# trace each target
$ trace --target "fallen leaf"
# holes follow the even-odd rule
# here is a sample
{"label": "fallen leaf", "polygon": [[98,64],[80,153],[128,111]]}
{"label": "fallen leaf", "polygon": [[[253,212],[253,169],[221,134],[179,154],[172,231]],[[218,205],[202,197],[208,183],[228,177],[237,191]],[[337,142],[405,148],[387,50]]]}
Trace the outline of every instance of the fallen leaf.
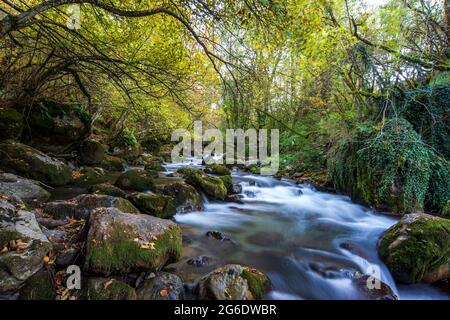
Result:
{"label": "fallen leaf", "polygon": [[164,289],[159,292],[159,293],[161,297],[166,297],[168,295],[168,291],[165,289]]}
{"label": "fallen leaf", "polygon": [[103,283],[103,287],[105,291],[111,284],[112,284],[114,280],[112,279],[109,280]]}
{"label": "fallen leaf", "polygon": [[4,246],[0,252],[2,254],[8,253],[8,251],[9,251],[7,246]]}
{"label": "fallen leaf", "polygon": [[45,256],[44,259],[43,257],[44,263],[48,264],[50,260],[49,256]]}

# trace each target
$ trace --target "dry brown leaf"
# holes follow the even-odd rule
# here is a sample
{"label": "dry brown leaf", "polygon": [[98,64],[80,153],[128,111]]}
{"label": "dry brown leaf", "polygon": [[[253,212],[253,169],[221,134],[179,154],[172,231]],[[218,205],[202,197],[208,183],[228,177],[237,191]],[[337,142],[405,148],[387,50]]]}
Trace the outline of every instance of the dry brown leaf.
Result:
{"label": "dry brown leaf", "polygon": [[103,287],[105,291],[111,284],[112,284],[114,280],[112,279],[109,280],[103,283]]}
{"label": "dry brown leaf", "polygon": [[166,297],[168,295],[168,291],[165,289],[164,289],[159,292],[159,293],[161,297]]}

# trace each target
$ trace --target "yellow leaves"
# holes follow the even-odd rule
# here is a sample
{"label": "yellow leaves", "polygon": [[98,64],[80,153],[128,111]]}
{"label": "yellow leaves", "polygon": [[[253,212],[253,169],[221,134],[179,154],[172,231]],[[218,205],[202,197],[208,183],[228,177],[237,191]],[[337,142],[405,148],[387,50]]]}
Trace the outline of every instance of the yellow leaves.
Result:
{"label": "yellow leaves", "polygon": [[155,250],[155,243],[153,242],[149,242],[151,243],[142,243],[140,246],[141,249],[144,249]]}
{"label": "yellow leaves", "polygon": [[17,253],[21,253],[27,250],[31,245],[32,244],[24,242],[22,239],[19,239],[15,240],[11,240],[8,244],[4,245],[4,246],[0,251],[1,254],[5,254],[11,251],[15,251]]}
{"label": "yellow leaves", "polygon": [[42,259],[45,261],[43,262],[47,264],[51,261],[50,260],[49,256],[46,256]]}
{"label": "yellow leaves", "polygon": [[159,293],[160,296],[163,297],[167,297],[168,295],[168,290],[164,289],[162,289]]}

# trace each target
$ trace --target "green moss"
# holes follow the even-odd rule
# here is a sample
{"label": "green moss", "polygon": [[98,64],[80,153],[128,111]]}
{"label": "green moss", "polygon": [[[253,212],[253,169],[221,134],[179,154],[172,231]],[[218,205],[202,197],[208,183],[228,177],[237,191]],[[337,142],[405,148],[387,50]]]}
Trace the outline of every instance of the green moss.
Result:
{"label": "green moss", "polygon": [[224,175],[219,177],[222,181],[227,190],[230,190],[232,186],[232,179],[231,175]]}
{"label": "green moss", "polygon": [[23,117],[20,113],[13,109],[7,108],[0,109],[0,141],[9,139],[13,139],[17,140],[21,137],[23,126]]}
{"label": "green moss", "polygon": [[249,289],[253,296],[255,300],[263,300],[267,291],[269,290],[270,286],[270,282],[268,278],[261,272],[255,269],[251,269],[247,267],[243,271],[241,275],[247,282]]}
{"label": "green moss", "polygon": [[172,226],[162,235],[158,239],[154,240],[154,250],[148,249],[143,249],[138,243],[133,240],[138,237],[130,226],[125,225],[118,223],[114,223],[111,227],[109,234],[110,238],[101,243],[88,243],[90,247],[86,259],[86,267],[91,271],[108,274],[113,273],[127,273],[133,270],[140,269],[158,269],[168,262],[175,262],[180,258],[182,250],[182,242],[181,231],[178,226]]}
{"label": "green moss", "polygon": [[104,183],[108,181],[108,178],[107,178],[102,170],[98,168],[84,167],[78,173],[74,175],[73,184],[77,186],[84,187],[88,187],[99,184]]}
{"label": "green moss", "polygon": [[189,168],[182,168],[177,171],[183,176],[183,177],[187,183],[193,186],[208,195],[216,199],[224,200],[227,194],[227,189],[224,184],[222,180],[219,178],[209,176],[203,173],[199,169]]}
{"label": "green moss", "polygon": [[100,167],[101,167],[106,170],[111,171],[123,171],[125,167],[126,163],[126,161],[120,158],[112,156],[108,156],[101,162]]}
{"label": "green moss", "polygon": [[90,188],[90,192],[96,194],[107,195],[115,197],[119,197],[124,198],[126,197],[126,193],[124,191],[117,187],[108,183],[105,183],[101,184],[97,184]]}
{"label": "green moss", "polygon": [[405,225],[400,222],[388,230],[383,236],[379,244],[379,252],[380,256],[389,268],[396,279],[406,283],[420,283],[426,273],[447,262],[450,257],[450,221],[446,219],[441,219],[429,216],[421,216],[416,218],[413,223]]}
{"label": "green moss", "polygon": [[104,279],[96,278],[94,279],[88,279],[83,286],[82,291],[81,299],[88,300],[136,300],[137,298],[135,290],[127,284],[121,281],[114,279]]}
{"label": "green moss", "polygon": [[42,269],[35,274],[26,281],[25,285],[21,288],[20,293],[20,300],[53,300],[55,296],[55,290],[53,280],[49,273],[46,269]]}
{"label": "green moss", "polygon": [[148,191],[153,189],[154,185],[153,179],[154,177],[154,173],[147,171],[137,169],[133,169],[126,172],[119,176],[117,180],[116,185],[121,188],[126,190],[143,191]]}
{"label": "green moss", "polygon": [[250,172],[254,174],[258,174],[257,175],[261,174],[261,168],[257,166],[253,166],[250,168]]}
{"label": "green moss", "polygon": [[18,232],[14,230],[1,230],[0,228],[0,247],[2,248],[6,245],[11,241],[19,239],[21,239],[25,241],[25,239],[23,239],[23,235]]}
{"label": "green moss", "polygon": [[136,194],[129,198],[132,203],[139,209],[144,213],[161,218],[170,218],[176,214],[176,208],[174,205],[172,197],[154,194]]}
{"label": "green moss", "polygon": [[218,164],[212,164],[206,166],[205,171],[206,173],[215,174],[221,176],[231,175],[231,172],[226,166]]}

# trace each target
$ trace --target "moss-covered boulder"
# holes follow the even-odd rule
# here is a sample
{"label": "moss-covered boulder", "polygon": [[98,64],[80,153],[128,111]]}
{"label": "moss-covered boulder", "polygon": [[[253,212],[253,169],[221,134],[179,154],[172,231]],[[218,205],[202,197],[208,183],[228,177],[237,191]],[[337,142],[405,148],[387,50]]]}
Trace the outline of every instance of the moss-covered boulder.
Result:
{"label": "moss-covered boulder", "polygon": [[82,283],[82,288],[80,298],[82,300],[136,300],[136,291],[132,287],[125,283],[119,280],[112,278],[86,278]]}
{"label": "moss-covered boulder", "polygon": [[93,165],[97,165],[101,164],[104,159],[105,161],[107,147],[101,143],[97,141],[93,140],[86,140],[81,144],[79,152],[79,156],[82,163],[89,166]]}
{"label": "moss-covered boulder", "polygon": [[374,285],[374,280],[371,276],[367,275],[358,275],[352,279],[352,283],[355,288],[357,292],[357,296],[355,297],[359,300],[398,300],[398,298],[391,288],[385,283],[380,281],[378,285]]}
{"label": "moss-covered boulder", "polygon": [[4,200],[0,200],[0,280],[0,293],[10,292],[18,290],[25,282],[42,268],[44,263],[44,258],[52,248],[51,244],[40,228],[33,213],[16,209],[16,207]]}
{"label": "moss-covered boulder", "polygon": [[23,201],[28,207],[33,208],[37,207],[50,198],[50,193],[43,188],[35,181],[23,178],[13,174],[0,172],[0,196],[6,196],[10,198],[17,198]]}
{"label": "moss-covered boulder", "polygon": [[247,267],[239,265],[227,265],[213,271],[199,280],[195,290],[200,300],[262,300],[271,287],[270,282],[266,275],[260,271]]}
{"label": "moss-covered boulder", "polygon": [[144,166],[145,170],[156,171],[163,171],[164,169],[161,164],[164,160],[160,157],[154,156],[150,154],[146,153],[143,153],[139,158],[134,161],[133,162],[134,165],[140,166]]}
{"label": "moss-covered boulder", "polygon": [[207,165],[205,169],[205,172],[209,174],[213,174],[221,176],[224,176],[231,175],[231,171],[224,165],[216,164],[210,164],[212,165]]}
{"label": "moss-covered boulder", "polygon": [[61,186],[66,184],[70,181],[71,175],[71,168],[63,162],[54,158],[52,158],[41,152],[33,148],[26,145],[9,140],[0,143],[0,169],[10,172],[15,172],[27,178],[37,180],[51,186]]}
{"label": "moss-covered boulder", "polygon": [[133,161],[137,159],[141,155],[143,151],[141,145],[137,140],[133,133],[128,132],[124,132],[117,136],[111,143],[111,155],[122,158],[128,161]]}
{"label": "moss-covered boulder", "polygon": [[117,180],[116,183],[117,186],[125,190],[140,191],[147,191],[151,190],[154,186],[154,182],[153,180],[155,176],[153,172],[148,171],[139,169],[132,169],[120,175]]}
{"label": "moss-covered boulder", "polygon": [[216,199],[224,200],[227,194],[227,189],[221,179],[216,177],[209,176],[205,174],[199,169],[184,167],[186,168],[181,168],[177,171],[185,180],[189,184],[213,198]]}
{"label": "moss-covered boulder", "polygon": [[173,198],[173,202],[178,212],[185,213],[194,211],[198,211],[203,209],[203,207],[200,195],[195,188],[183,182],[176,182],[169,184],[165,185],[162,189],[162,193]]}
{"label": "moss-covered boulder", "polygon": [[57,219],[63,219],[69,217],[79,219],[87,219],[93,210],[103,207],[107,207],[116,208],[124,212],[132,214],[138,214],[141,212],[127,200],[123,198],[108,196],[109,195],[91,194],[83,194],[85,195],[80,195],[73,199],[65,201],[64,200],[47,203],[44,208],[44,212],[51,215]]}
{"label": "moss-covered boulder", "polygon": [[129,196],[128,199],[143,213],[151,215],[156,217],[163,218],[169,218],[173,217],[176,213],[176,208],[173,202],[173,198],[169,196],[154,194],[136,193]]}
{"label": "moss-covered boulder", "polygon": [[436,217],[424,214],[410,214],[404,216],[401,221],[385,232],[379,242],[378,249],[380,256],[390,270],[396,280],[407,284],[414,283],[425,282],[432,283],[441,280],[450,278],[450,220]]}
{"label": "moss-covered boulder", "polygon": [[138,300],[184,300],[184,290],[183,283],[180,277],[176,275],[164,272],[158,272],[154,277],[145,281],[139,286],[137,290],[137,294]]}
{"label": "moss-covered boulder", "polygon": [[228,193],[232,194],[232,192],[233,184],[231,175],[224,175],[219,177],[222,181],[224,185],[228,192]]}
{"label": "moss-covered boulder", "polygon": [[126,165],[126,161],[125,160],[121,158],[108,155],[105,158],[100,164],[99,166],[104,169],[110,171],[124,171]]}
{"label": "moss-covered boulder", "polygon": [[19,296],[21,300],[53,300],[56,295],[54,277],[50,268],[49,269],[43,268],[28,279],[20,290],[20,294]]}
{"label": "moss-covered boulder", "polygon": [[0,141],[11,139],[12,140],[20,140],[22,134],[23,126],[23,118],[22,114],[15,110],[10,108],[0,108]]}
{"label": "moss-covered boulder", "polygon": [[24,132],[24,142],[44,152],[50,152],[55,154],[64,153],[74,149],[90,134],[91,128],[91,118],[89,114],[82,109],[80,105],[68,104],[62,104],[51,101],[43,101],[35,104],[31,107]]}
{"label": "moss-covered boulder", "polygon": [[126,198],[126,192],[121,189],[109,183],[101,183],[103,184],[99,184],[92,186],[89,190],[90,192],[94,194],[106,195],[116,197]]}
{"label": "moss-covered boulder", "polygon": [[182,242],[181,229],[173,222],[147,215],[124,213],[114,208],[101,208],[92,212],[89,221],[89,229],[86,244],[86,250],[85,269],[90,272],[108,275],[112,273],[123,274],[138,270],[160,270],[166,263],[175,262],[180,258],[182,250]]}
{"label": "moss-covered boulder", "polygon": [[83,187],[87,188],[93,185],[104,183],[108,181],[108,177],[106,176],[105,171],[101,168],[88,167],[84,167],[79,170],[74,170],[72,174],[72,184],[79,187]]}

